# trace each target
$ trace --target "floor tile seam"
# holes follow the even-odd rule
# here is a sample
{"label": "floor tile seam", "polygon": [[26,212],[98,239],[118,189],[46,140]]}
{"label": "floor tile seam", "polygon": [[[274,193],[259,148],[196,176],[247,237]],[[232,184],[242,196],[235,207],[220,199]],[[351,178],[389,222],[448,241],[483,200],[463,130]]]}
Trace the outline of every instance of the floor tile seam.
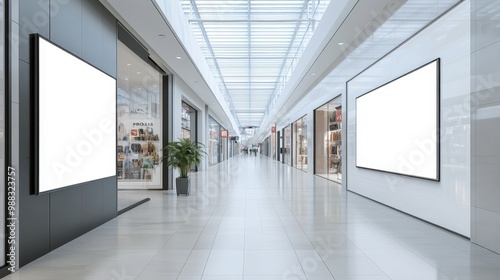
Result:
{"label": "floor tile seam", "polygon": [[[90,268],[96,267],[96,264],[100,264],[98,263],[102,261],[102,259],[100,259],[105,255],[102,255],[101,258],[95,259],[93,260],[82,269],[76,274],[73,276],[84,276],[86,271],[90,271]],[[109,251],[111,250],[107,250],[105,251]],[[20,271],[22,269],[21,267]]]}
{"label": "floor tile seam", "polygon": [[[335,278],[332,272],[323,259],[317,250],[311,250],[315,253],[317,253],[320,259],[319,261],[315,256],[312,256],[313,259],[323,264],[326,268],[330,274],[331,277]],[[303,263],[298,254],[297,255],[297,250],[294,249],[294,252],[299,264],[301,268],[302,272],[306,278],[307,279],[309,278],[307,273],[306,270],[307,269],[304,269]],[[293,247],[293,244],[292,245]]]}
{"label": "floor tile seam", "polygon": [[[180,270],[176,278],[177,279],[179,278],[182,273],[183,270],[192,254],[193,254],[194,248],[190,251],[190,252],[183,264],[181,269]],[[206,263],[205,261],[205,265],[204,270],[205,270],[206,265],[208,261],[208,258]],[[200,278],[201,280],[201,277]]]}
{"label": "floor tile seam", "polygon": [[[319,258],[320,256],[321,262],[326,268],[329,272],[331,276],[335,279],[334,273],[327,264],[326,261],[330,258],[331,254],[329,252],[329,247],[325,248],[324,247],[324,251],[326,249],[328,253],[325,257],[318,251],[318,249],[311,240],[309,236],[305,233],[301,224],[299,222],[299,225],[304,233],[311,244],[313,244],[314,249],[313,251],[318,254]],[[302,266],[302,263],[301,266],[303,270],[304,270]],[[305,275],[306,277],[307,279],[307,275]],[[300,258],[299,261],[300,263]]]}
{"label": "floor tile seam", "polygon": [[[298,224],[301,229],[301,230],[307,238],[308,242],[309,241],[312,245],[313,243],[310,238],[308,234],[305,231],[302,225],[295,215],[294,214],[289,204],[287,204],[282,198],[282,200],[284,204],[290,212],[292,214],[293,218],[297,224]],[[285,230],[289,239],[290,241],[290,238],[288,233],[289,232]],[[318,251],[314,245],[312,246],[314,247],[316,252]],[[280,215],[280,220],[282,223],[281,217]],[[293,248],[293,244],[292,242],[292,246]]]}
{"label": "floor tile seam", "polygon": [[[278,215],[281,225],[287,236],[289,242],[291,246],[294,250],[295,252],[295,249],[293,243],[291,241],[289,233],[286,229],[284,225],[282,217],[279,214],[276,207],[276,204],[273,200],[273,206],[274,210],[278,213]],[[301,230],[303,231],[303,229],[301,226]],[[309,238],[308,239],[309,241]],[[300,260],[299,261],[300,263]]]}
{"label": "floor tile seam", "polygon": [[[194,250],[194,246],[200,241],[200,239],[203,234],[203,233],[207,227],[209,222],[215,211],[215,207],[214,209],[212,209],[210,213],[210,217],[205,223],[203,229],[198,237],[192,250],[191,251],[190,256],[193,250]],[[220,227],[220,225],[219,223],[214,239],[213,239],[211,244],[210,251],[212,250],[214,243]]]}
{"label": "floor tile seam", "polygon": [[[211,256],[212,256],[213,249],[213,245],[212,243],[212,247],[209,251],[209,253],[206,260],[202,273],[201,280],[205,274],[206,269]],[[217,229],[217,231],[215,235],[217,236],[219,232],[221,224],[219,222]],[[227,210],[227,204],[224,208],[224,214],[222,214],[222,217],[224,217]],[[214,209],[213,211],[215,211],[215,207]],[[214,241],[215,243],[215,238]],[[212,213],[213,216],[213,212]],[[207,223],[208,225],[208,222]]]}
{"label": "floor tile seam", "polygon": [[[262,217],[261,209],[257,204],[258,215],[259,213],[258,218],[259,216],[260,228],[261,229],[260,232],[262,234],[264,234],[264,230],[263,226]],[[245,238],[246,236],[246,231],[245,233]],[[246,241],[246,238],[245,239]]]}
{"label": "floor tile seam", "polygon": [[[194,248],[198,242],[199,242],[202,235],[206,228],[216,209],[216,207],[215,207],[211,210],[210,217],[205,223],[203,229],[200,234],[196,240],[192,249],[191,249],[189,254],[185,260],[176,278],[176,279],[179,278],[187,263],[189,259],[192,255],[194,250],[196,250]],[[205,263],[202,274],[202,276],[205,270],[210,256],[215,238],[214,239],[212,242],[212,246],[210,250],[209,257],[208,255],[207,260]],[[182,226],[183,225],[181,225],[172,236],[176,234]],[[218,232],[220,225],[219,223],[217,231]],[[186,224],[185,221],[184,224]]]}
{"label": "floor tile seam", "polygon": [[[146,249],[138,250],[133,250],[125,249],[127,250],[119,249],[106,249],[106,253],[113,252],[120,253],[120,255],[121,257],[121,253],[126,252],[135,253],[139,251],[142,252],[151,252],[156,251],[153,256],[151,256],[146,265],[149,265],[154,258],[161,250],[161,248],[157,248],[159,249],[149,250],[144,250]],[[92,261],[89,265],[95,264],[95,262],[103,261],[105,254],[101,254],[99,258]],[[110,260],[115,261],[118,259],[116,258],[110,258],[112,259],[107,258],[104,260]]]}
{"label": "floor tile seam", "polygon": [[[291,209],[289,204],[288,204],[282,199],[289,210],[292,214],[294,218],[295,221],[297,222],[301,229],[304,233],[311,244],[314,244],[311,240],[308,234],[306,234],[304,229],[302,225],[297,218],[293,213],[292,209]],[[328,260],[330,254],[327,255],[326,259],[322,257],[317,247],[313,245],[315,249],[314,250],[320,257],[323,263],[330,273],[332,277],[336,278],[330,268],[324,261]],[[384,273],[384,275],[388,277],[390,280],[390,277],[378,266],[370,259],[371,262]],[[343,232],[341,233],[351,242],[347,234]],[[353,243],[364,255],[366,255],[363,250],[361,250],[358,246]],[[304,270],[301,263],[299,258],[299,262],[303,271],[305,271]],[[324,180],[329,180],[325,178],[324,178],[320,178]],[[289,236],[287,230],[287,236]],[[295,249],[294,247],[294,251],[296,251]],[[298,257],[296,253],[297,259]]]}
{"label": "floor tile seam", "polygon": [[[285,230],[285,232],[287,235],[289,241],[294,251],[294,253],[298,261],[302,271],[307,280],[307,277],[308,279],[306,272],[300,259],[297,253],[297,251],[294,245],[291,241],[289,233],[284,226],[282,217],[280,216],[279,215],[282,226]],[[285,204],[292,215],[295,221],[299,226],[301,230],[305,235],[310,244],[313,244],[310,239],[308,235],[305,233],[304,229],[300,223],[297,219],[290,207],[284,200],[281,201]],[[335,279],[335,278],[332,272],[328,266],[326,265],[325,261],[321,256],[315,246],[313,245],[314,249],[313,251],[318,254],[321,260],[321,262],[328,270],[331,276]],[[273,205],[276,211],[276,205],[273,201]]]}
{"label": "floor tile seam", "polygon": [[[411,251],[409,247],[397,240],[390,236],[384,232],[380,231],[377,231],[377,233],[381,234],[386,238],[389,240],[390,240],[400,246],[403,247],[408,250]],[[346,232],[344,232],[341,230],[344,235],[345,235],[348,240],[354,244],[355,243],[349,236]],[[376,250],[378,249],[374,249],[372,250]],[[367,233],[366,235],[368,235]]]}
{"label": "floor tile seam", "polygon": [[364,250],[360,249],[359,247],[355,245],[362,253],[366,258],[370,260],[370,262],[378,268],[384,275],[385,276],[389,279],[392,279],[392,277],[384,270],[378,265],[377,264],[374,260],[367,255]]}
{"label": "floor tile seam", "polygon": [[[427,263],[433,267],[441,273],[442,273],[451,279],[452,279],[449,275],[440,270],[416,254],[411,249],[397,241],[396,242],[401,245],[415,255],[420,259],[424,260]],[[360,248],[355,244],[354,244],[367,258],[383,272],[387,275],[386,276],[390,278],[385,271],[384,271],[370,258],[366,255],[365,251]],[[299,225],[302,229],[304,231],[302,224],[298,221],[296,216],[294,215],[295,220],[297,221]],[[353,241],[349,238],[349,237],[344,231],[343,233],[347,239],[351,242]],[[311,241],[308,234],[306,234],[306,235],[308,239],[310,243]],[[333,274],[329,267],[327,266],[328,269],[332,275],[333,277]],[[285,203],[290,210],[291,212],[290,205]],[[320,178],[326,180],[328,180],[324,178]],[[387,236],[385,233],[383,235]],[[317,248],[316,251],[317,253]]]}
{"label": "floor tile seam", "polygon": [[[75,274],[72,276],[85,276],[85,274],[84,272],[92,270],[88,268],[92,268],[96,267],[95,263],[96,264],[103,261],[102,258],[100,258],[92,260],[92,262],[86,265]],[[134,279],[137,279],[149,265],[154,257],[153,255],[151,258],[144,266]],[[160,252],[159,248],[156,252],[155,256]],[[135,250],[124,250],[127,251],[137,251]],[[152,250],[145,250],[148,251],[154,251]],[[115,270],[113,267],[111,270]],[[108,251],[113,251],[111,250],[105,250]],[[117,250],[120,251],[125,251],[123,250]],[[125,269],[125,267],[121,267],[124,269]],[[101,255],[101,257],[103,256],[105,255]]]}
{"label": "floor tile seam", "polygon": [[[84,275],[84,273],[90,265],[94,263],[94,259],[90,264],[84,265],[83,264],[82,268],[75,270],[72,274],[71,272],[71,276],[80,276]],[[22,273],[21,269],[23,269],[23,267],[20,268],[20,269],[15,272],[17,273],[21,272]],[[35,269],[38,270],[38,268]],[[33,272],[36,273],[38,272]],[[51,270],[50,272],[52,272]]]}
{"label": "floor tile seam", "polygon": [[[142,274],[151,263],[152,259],[144,266],[144,267],[141,271],[134,279],[139,279]],[[158,251],[156,255],[155,256],[160,252]]]}
{"label": "floor tile seam", "polygon": [[[436,266],[426,259],[417,254],[410,248],[408,248],[408,252],[409,251],[418,258],[424,262],[432,267],[433,267],[438,271],[443,274],[447,277],[451,279],[456,279],[451,275],[450,275],[441,269]],[[406,247],[408,246],[403,246]]]}
{"label": "floor tile seam", "polygon": [[[245,260],[246,252],[246,241],[245,243],[247,233],[246,232],[246,224],[247,220],[246,218],[246,214],[248,207],[248,202],[247,204],[245,200],[245,214],[244,219],[245,219],[244,223],[243,238],[243,245],[242,268],[242,275],[241,279],[243,280],[244,279],[245,271],[245,264],[246,258]],[[260,217],[260,211],[259,213],[259,219]]]}
{"label": "floor tile seam", "polygon": [[[412,250],[408,249],[406,250],[422,261],[434,268],[435,270],[449,278],[449,280],[457,279],[446,273],[434,265],[424,259],[418,255],[413,252]],[[376,262],[365,253],[365,250],[361,250],[360,248],[360,250],[363,254],[365,256],[390,279],[392,279],[392,278],[389,274],[376,264]],[[369,251],[386,251],[388,250],[379,249],[377,250],[366,250]]]}
{"label": "floor tile seam", "polygon": [[[422,261],[429,265],[438,271],[451,279],[453,279],[454,278],[450,275],[449,275],[428,261],[424,258],[419,255],[408,245],[406,245],[400,242],[395,240],[395,242],[407,251],[409,252],[417,258]],[[360,248],[356,245],[355,246],[359,248],[362,253],[373,263],[376,265],[376,264],[372,258],[371,258],[365,253],[365,250]],[[388,249],[371,249],[373,250],[368,249],[367,251],[384,251]],[[382,232],[383,235],[393,240],[393,238]],[[386,274],[388,273],[384,271],[377,265],[378,268]],[[347,236],[350,242],[351,242],[355,243]],[[389,275],[386,276],[390,278]]]}

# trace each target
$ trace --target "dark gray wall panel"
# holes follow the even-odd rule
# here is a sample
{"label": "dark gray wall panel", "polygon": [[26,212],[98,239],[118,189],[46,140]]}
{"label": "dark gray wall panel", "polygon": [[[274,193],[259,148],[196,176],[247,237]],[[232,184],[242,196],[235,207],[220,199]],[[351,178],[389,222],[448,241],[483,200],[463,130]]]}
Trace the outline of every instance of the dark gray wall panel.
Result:
{"label": "dark gray wall panel", "polygon": [[102,179],[82,184],[81,188],[82,192],[82,232],[87,232],[100,225],[103,223],[103,212]]}
{"label": "dark gray wall panel", "polygon": [[19,3],[20,36],[19,40],[20,46],[20,59],[24,61],[29,62],[29,34],[34,33],[39,33],[45,37],[49,38],[49,19],[50,21],[48,10],[49,12],[49,1],[20,0]]}
{"label": "dark gray wall panel", "polygon": [[82,58],[93,65],[97,67],[102,69],[103,63],[103,47],[102,49],[103,41],[103,36],[95,36],[98,34],[102,34],[103,27],[102,20],[102,12],[103,6],[98,2],[93,2],[91,1],[82,6]]}
{"label": "dark gray wall panel", "polygon": [[81,218],[82,214],[82,200],[81,187],[77,186],[50,193],[50,248],[52,250],[64,244],[81,235],[82,229],[82,222]]}
{"label": "dark gray wall panel", "polygon": [[103,216],[105,222],[116,217],[117,213],[117,181],[116,177],[111,177],[105,179],[99,180],[102,182],[103,212]]}
{"label": "dark gray wall panel", "polygon": [[[48,0],[20,0],[20,16],[21,36],[25,37],[19,41],[20,61],[20,127],[20,150],[21,162],[19,168],[19,237],[19,264],[23,266],[91,229],[115,217],[117,213],[117,184],[116,177],[103,179],[38,196],[30,193],[33,183],[30,166],[33,157],[30,145],[32,123],[30,103],[29,42],[29,34],[37,32],[81,57],[85,48],[83,59],[116,78],[116,21],[98,0],[71,0],[67,1]],[[47,17],[48,13],[49,1],[52,6],[51,17]],[[44,15],[50,22],[44,20]]]}
{"label": "dark gray wall panel", "polygon": [[107,73],[113,77],[117,78],[117,23],[115,18],[110,12],[103,8],[103,14],[102,12],[103,20],[103,68],[102,70]]}
{"label": "dark gray wall panel", "polygon": [[[49,241],[49,195],[35,196],[30,195],[29,187],[31,178],[30,174],[30,163],[31,159],[20,157],[20,163],[18,177],[20,205],[19,210],[19,251],[20,249],[19,260],[20,264],[26,264],[49,252],[50,249],[48,239]],[[20,134],[20,138],[24,137]]]}
{"label": "dark gray wall panel", "polygon": [[30,96],[30,65],[24,61],[20,61],[19,66],[19,74],[21,82],[19,86],[20,109],[21,115],[19,119],[20,123],[19,131],[20,135],[19,144],[21,148],[19,150],[19,158],[26,158],[31,157],[32,153],[30,143],[32,135],[31,134],[31,125],[30,127],[31,119]]}
{"label": "dark gray wall panel", "polygon": [[[71,52],[81,58],[82,48],[82,32],[81,34],[82,26],[82,0],[71,0],[69,1],[65,1],[65,4],[59,6],[59,12],[55,12],[51,15],[50,32],[50,40]],[[54,0],[50,1],[54,3]]]}
{"label": "dark gray wall panel", "polygon": [[19,182],[20,189],[19,198],[20,203],[19,212],[20,217],[19,224],[20,229],[19,234],[20,249],[19,260],[21,265],[28,263],[50,251],[49,236],[50,238],[49,215],[49,195],[35,196],[31,195],[31,191],[33,187],[31,175],[31,147],[30,142],[32,138],[31,131],[32,126],[31,121],[30,94],[29,43],[29,33],[38,32],[45,36],[48,36],[48,25],[39,25],[35,26],[32,19],[44,14],[36,9],[49,7],[41,3],[33,8],[33,2],[25,1],[20,1],[20,9],[21,25],[19,47],[20,48],[19,77],[20,83],[19,88],[20,92],[19,101],[20,114],[19,119],[20,124],[19,131],[19,147],[20,159]]}

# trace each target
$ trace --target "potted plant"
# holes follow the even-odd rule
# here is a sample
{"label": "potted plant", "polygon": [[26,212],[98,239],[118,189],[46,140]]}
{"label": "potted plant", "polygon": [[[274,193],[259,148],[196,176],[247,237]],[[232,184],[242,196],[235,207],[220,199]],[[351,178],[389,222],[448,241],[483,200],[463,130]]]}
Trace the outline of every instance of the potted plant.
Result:
{"label": "potted plant", "polygon": [[190,184],[188,176],[190,169],[192,165],[199,165],[203,156],[206,154],[203,150],[203,144],[191,141],[190,139],[180,139],[177,141],[170,142],[163,148],[163,155],[160,160],[165,163],[170,167],[179,169],[180,176],[176,178],[176,185],[177,195],[182,194],[189,195]]}

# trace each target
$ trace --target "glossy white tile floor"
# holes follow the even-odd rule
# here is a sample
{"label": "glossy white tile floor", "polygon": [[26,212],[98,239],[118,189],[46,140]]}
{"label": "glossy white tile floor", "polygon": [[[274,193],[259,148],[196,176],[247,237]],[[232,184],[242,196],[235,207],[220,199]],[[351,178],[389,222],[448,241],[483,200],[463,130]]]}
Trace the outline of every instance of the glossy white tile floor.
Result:
{"label": "glossy white tile floor", "polygon": [[127,279],[264,280],[298,279],[319,280],[335,279],[340,280],[495,280],[500,279],[500,256],[470,243],[468,240],[346,191],[339,185],[260,156],[256,157],[244,155],[193,175],[192,180],[193,187],[190,196],[177,196],[172,192],[151,191],[147,194],[151,200],[26,266],[6,279],[68,279],[123,280]]}
{"label": "glossy white tile floor", "polygon": [[143,200],[149,197],[150,195],[148,191],[125,190],[118,190],[118,205],[117,207],[118,211],[122,210],[135,204],[138,202]]}

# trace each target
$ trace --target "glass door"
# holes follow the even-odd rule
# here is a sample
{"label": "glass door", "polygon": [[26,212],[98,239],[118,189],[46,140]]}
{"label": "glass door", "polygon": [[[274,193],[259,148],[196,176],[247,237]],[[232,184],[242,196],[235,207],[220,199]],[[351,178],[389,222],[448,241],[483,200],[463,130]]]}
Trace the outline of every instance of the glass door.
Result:
{"label": "glass door", "polygon": [[217,121],[210,116],[209,115],[208,126],[209,133],[208,144],[208,156],[209,164],[212,165],[219,163],[219,140],[220,126]]}
{"label": "glass door", "polygon": [[342,177],[342,114],[341,97],[339,96],[315,110],[315,167],[315,174],[333,181],[341,183]]}
{"label": "glass door", "polygon": [[276,136],[276,159],[277,161],[281,161],[282,159],[282,137],[282,133],[279,131],[277,131]]}
{"label": "glass door", "polygon": [[161,155],[162,143],[162,110],[161,106],[162,74],[155,69],[137,55],[124,44],[118,40],[117,116],[118,123],[117,136],[117,169],[118,189],[162,189],[162,174],[159,160]]}
{"label": "glass door", "polygon": [[292,132],[291,125],[288,125],[284,130],[284,148],[283,146],[284,152],[284,163],[288,165],[292,165]]}
{"label": "glass door", "polygon": [[[185,102],[182,102],[181,111],[181,138],[185,139],[189,139],[193,142],[197,142],[197,110],[196,110]],[[197,170],[197,166],[193,164],[191,167],[191,171],[196,172]]]}
{"label": "glass door", "polygon": [[307,168],[307,134],[306,119],[306,115],[293,124],[293,128],[294,150],[294,166],[306,172]]}

